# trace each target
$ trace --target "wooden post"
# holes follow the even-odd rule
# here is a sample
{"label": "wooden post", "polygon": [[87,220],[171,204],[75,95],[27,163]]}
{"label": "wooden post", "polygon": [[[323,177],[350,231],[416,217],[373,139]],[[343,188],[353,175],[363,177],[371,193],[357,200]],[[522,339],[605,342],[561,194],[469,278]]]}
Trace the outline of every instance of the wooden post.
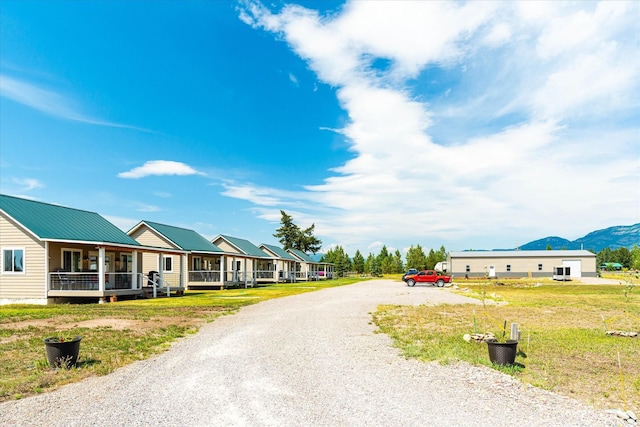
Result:
{"label": "wooden post", "polygon": [[519,341],[520,336],[520,332],[518,329],[518,325],[517,323],[513,323],[511,324],[510,339],[513,340]]}

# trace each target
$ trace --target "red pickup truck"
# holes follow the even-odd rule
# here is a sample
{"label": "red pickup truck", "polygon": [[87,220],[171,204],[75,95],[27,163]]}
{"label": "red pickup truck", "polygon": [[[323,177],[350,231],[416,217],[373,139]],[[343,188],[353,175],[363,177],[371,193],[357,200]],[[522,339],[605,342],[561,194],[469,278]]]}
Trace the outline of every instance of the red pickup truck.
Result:
{"label": "red pickup truck", "polygon": [[451,276],[445,275],[435,270],[424,270],[417,273],[413,274],[406,275],[403,279],[407,284],[409,286],[413,287],[417,283],[426,283],[441,287],[445,286],[445,284],[451,282]]}

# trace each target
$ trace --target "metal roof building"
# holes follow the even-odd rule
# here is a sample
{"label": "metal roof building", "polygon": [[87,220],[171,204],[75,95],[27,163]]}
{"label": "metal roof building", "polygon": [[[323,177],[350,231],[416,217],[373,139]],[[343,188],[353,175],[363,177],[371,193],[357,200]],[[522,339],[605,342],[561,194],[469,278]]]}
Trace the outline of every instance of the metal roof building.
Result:
{"label": "metal roof building", "polygon": [[571,277],[577,278],[582,277],[596,277],[596,254],[585,250],[529,250],[517,251],[472,251],[448,252],[448,271],[456,276],[483,277],[552,277],[557,266],[567,266],[571,268]]}

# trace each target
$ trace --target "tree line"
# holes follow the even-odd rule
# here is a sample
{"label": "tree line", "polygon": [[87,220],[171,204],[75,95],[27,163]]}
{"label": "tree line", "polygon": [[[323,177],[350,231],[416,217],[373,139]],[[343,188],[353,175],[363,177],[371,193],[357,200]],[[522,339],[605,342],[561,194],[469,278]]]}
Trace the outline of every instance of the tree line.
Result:
{"label": "tree line", "polygon": [[405,272],[408,268],[415,268],[419,270],[434,269],[438,262],[446,261],[447,257],[446,249],[443,246],[437,251],[430,249],[427,255],[419,244],[412,246],[408,250],[404,261],[399,250],[390,253],[385,244],[378,254],[370,253],[365,258],[361,252],[357,249],[352,259],[341,246],[337,246],[328,250],[322,257],[320,261],[334,264],[335,273],[340,277],[344,276],[348,272],[354,272],[360,274],[366,274],[374,276],[379,276],[383,274],[397,274]]}
{"label": "tree line", "polygon": [[[439,250],[430,249],[427,255],[421,246],[418,244],[409,248],[403,261],[400,251],[396,250],[392,254],[387,248],[385,244],[378,254],[370,253],[365,257],[358,249],[352,258],[341,246],[333,247],[323,254],[320,261],[334,264],[336,274],[341,277],[348,272],[378,276],[385,274],[399,274],[410,268],[414,268],[419,270],[434,269],[438,262],[446,261],[447,254],[445,247],[441,246]],[[322,241],[313,235],[315,225],[302,229],[295,224],[292,217],[281,210],[281,227],[276,230],[274,237],[277,237],[285,250],[296,249],[306,253],[316,254],[322,247]],[[605,248],[596,254],[597,265],[616,262],[620,264],[626,269],[640,270],[640,248],[635,244],[630,251],[626,246],[616,249]],[[547,246],[548,251],[552,248]]]}
{"label": "tree line", "polygon": [[596,261],[598,266],[609,263],[618,263],[622,265],[622,268],[627,269],[640,270],[640,248],[637,244],[633,246],[631,250],[625,247],[621,247],[616,249],[605,248],[596,254]]}

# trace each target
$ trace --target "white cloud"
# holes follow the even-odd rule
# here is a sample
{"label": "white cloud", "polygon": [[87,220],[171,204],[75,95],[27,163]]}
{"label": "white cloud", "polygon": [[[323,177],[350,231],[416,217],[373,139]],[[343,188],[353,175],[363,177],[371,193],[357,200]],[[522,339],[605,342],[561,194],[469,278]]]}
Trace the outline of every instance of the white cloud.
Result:
{"label": "white cloud", "polygon": [[[424,247],[439,247],[442,242],[461,245],[450,249],[467,248],[475,242],[495,242],[505,248],[552,233],[571,236],[612,225],[623,216],[628,224],[637,220],[639,172],[637,166],[638,120],[615,125],[620,115],[638,118],[639,65],[628,59],[639,57],[637,30],[630,16],[638,16],[639,3],[473,2],[354,2],[348,2],[341,12],[327,17],[299,6],[287,6],[277,15],[258,3],[243,11],[245,22],[281,36],[324,82],[334,86],[340,103],[350,120],[339,132],[347,137],[355,157],[335,167],[321,185],[307,185],[301,193],[285,193],[277,189],[238,183],[226,194],[253,202],[262,217],[273,217],[282,206],[296,206],[302,217],[315,222],[317,233],[363,250],[375,237],[389,246],[419,243]],[[414,79],[429,75],[431,68],[455,76],[440,98],[426,91],[416,91]],[[605,215],[612,192],[625,214]],[[436,142],[434,127],[447,123],[453,128],[438,131],[448,136],[446,143]],[[378,58],[390,60],[389,70],[374,70],[370,65]]]}
{"label": "white cloud", "polygon": [[148,161],[142,166],[137,167],[125,172],[121,172],[117,176],[121,178],[134,179],[142,178],[148,176],[154,175],[158,176],[167,175],[176,175],[180,176],[193,175],[204,175],[185,163],[173,161],[161,160],[151,160],[153,161]]}
{"label": "white cloud", "polygon": [[74,104],[71,100],[55,91],[44,89],[38,86],[8,76],[0,73],[0,96],[1,96],[47,114],[67,120],[102,126],[131,129],[148,132],[148,130],[128,125],[100,120],[89,116],[80,112],[80,108]]}
{"label": "white cloud", "polygon": [[42,188],[45,186],[39,180],[31,178],[13,178],[11,181],[15,184],[21,187],[21,191],[29,191],[40,188]]}

